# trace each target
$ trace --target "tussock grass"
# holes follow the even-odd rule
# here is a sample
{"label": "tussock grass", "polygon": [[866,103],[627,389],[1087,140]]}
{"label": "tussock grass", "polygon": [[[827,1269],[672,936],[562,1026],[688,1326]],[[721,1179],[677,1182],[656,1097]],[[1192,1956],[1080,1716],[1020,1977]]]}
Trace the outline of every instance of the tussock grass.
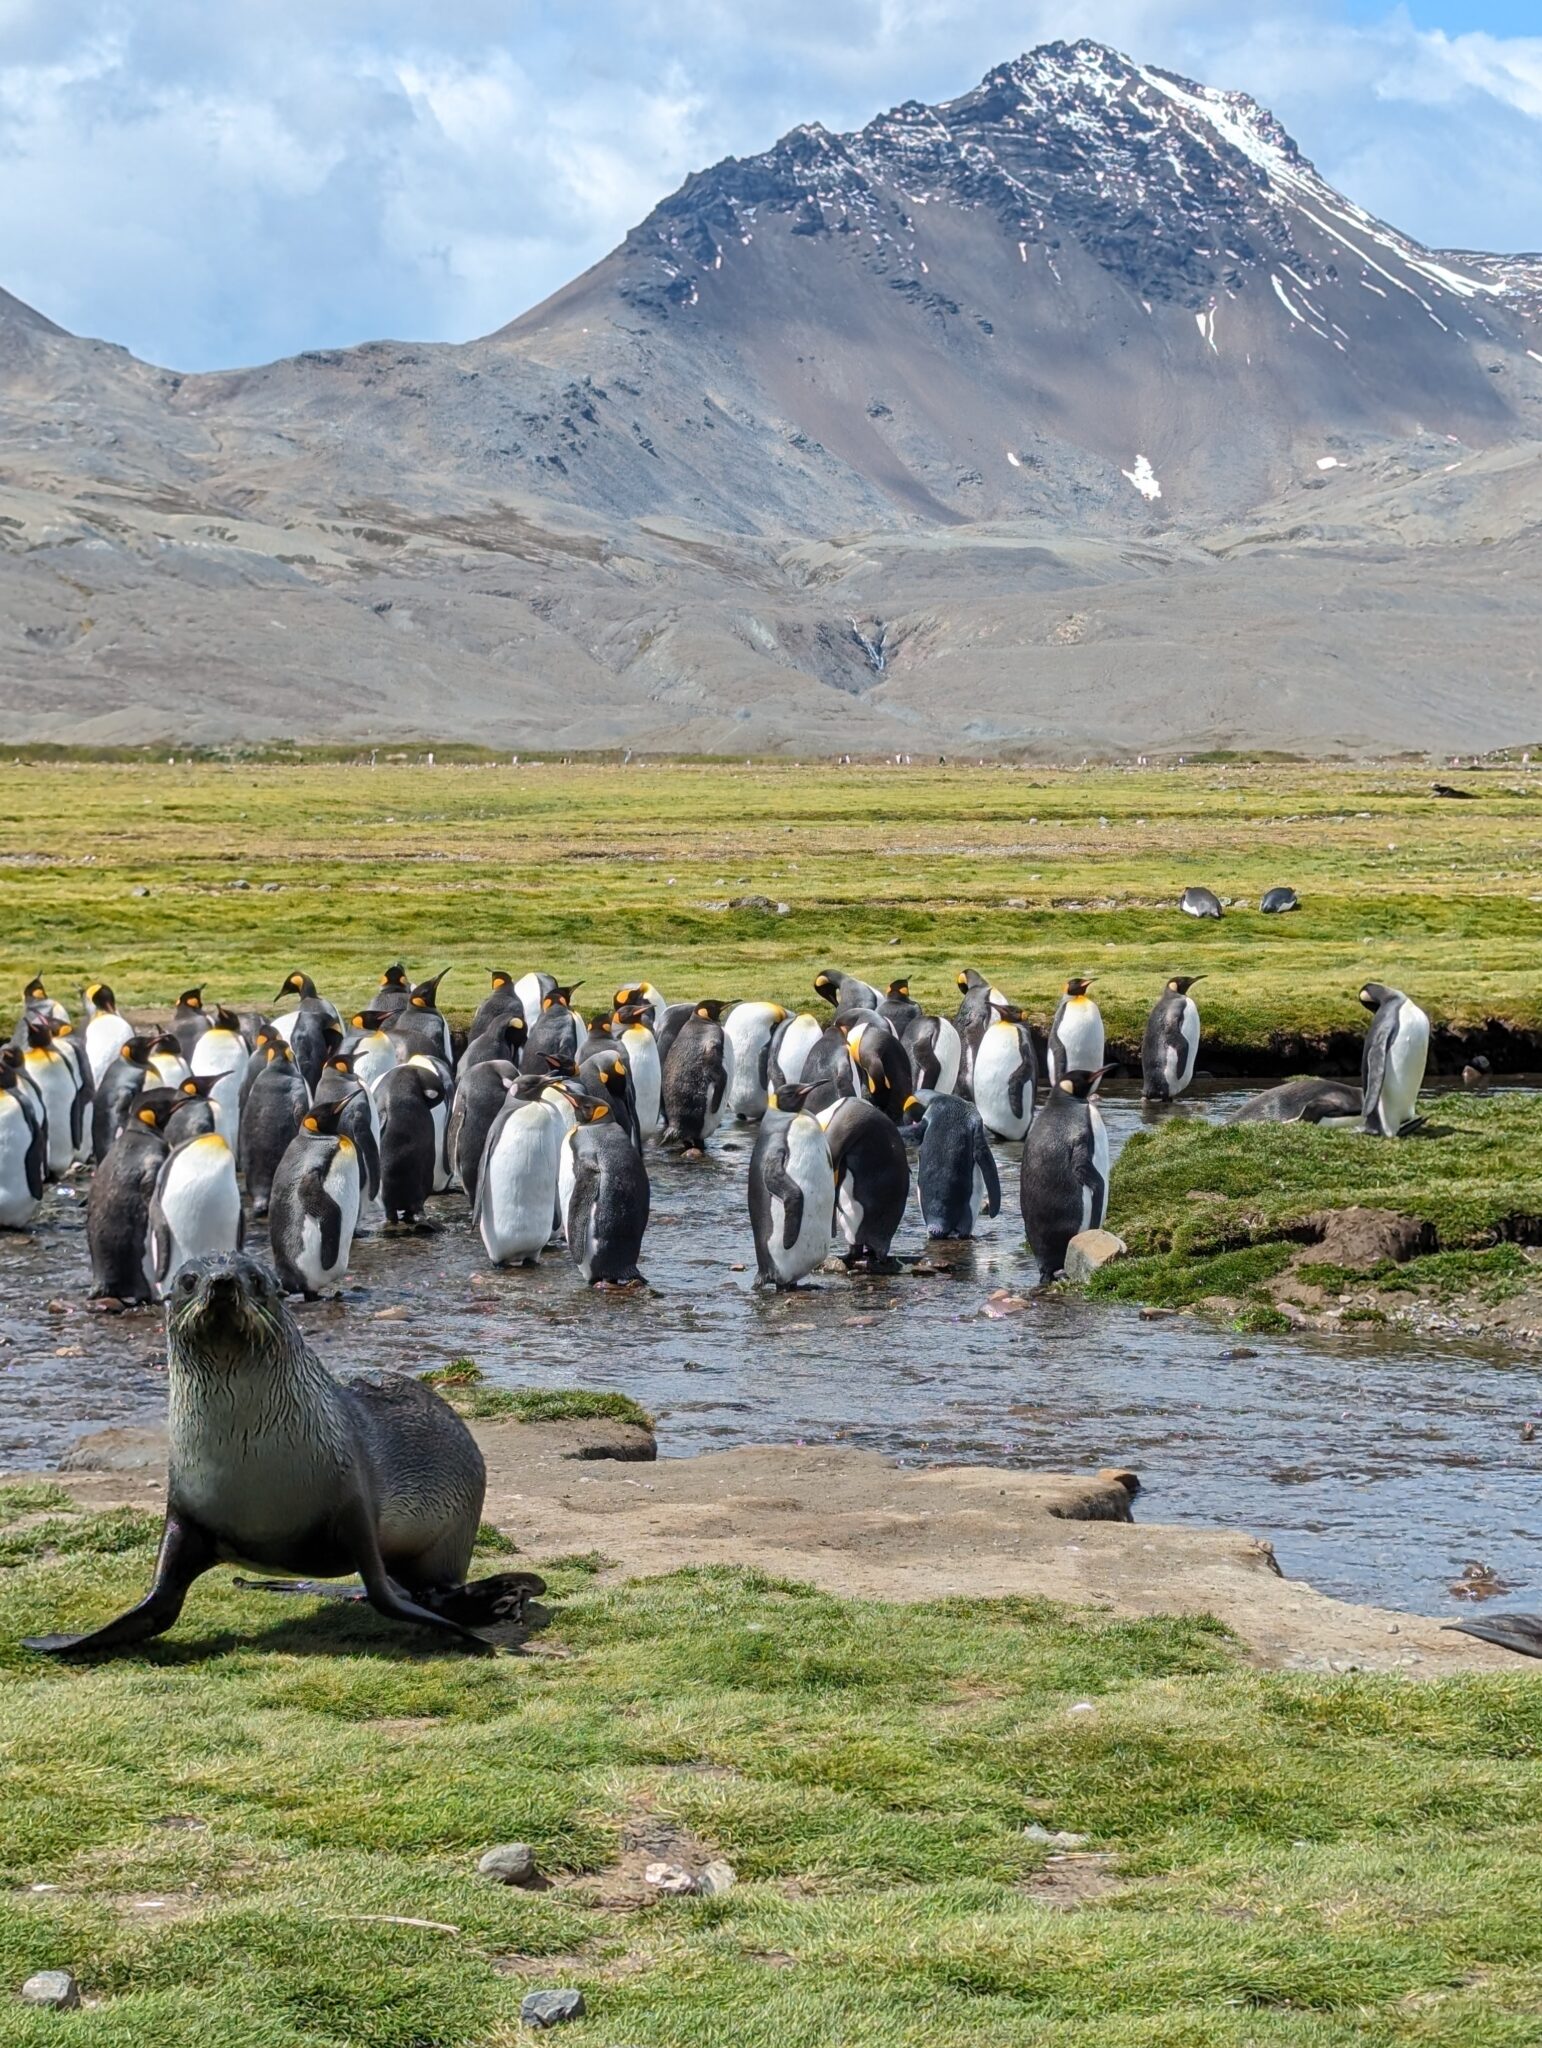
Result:
{"label": "tussock grass", "polygon": [[[191,980],[238,1004],[270,1005],[285,973],[302,966],[342,1003],[360,1002],[398,954],[423,974],[450,967],[443,999],[462,1018],[476,1005],[492,966],[551,965],[583,978],[591,997],[645,972],[672,997],[763,995],[814,1008],[811,974],[832,961],[880,981],[904,971],[929,1005],[953,1007],[958,966],[980,964],[1044,1018],[1067,972],[1092,971],[1113,1037],[1129,1046],[1169,973],[1206,973],[1198,992],[1211,1041],[1267,1048],[1283,1035],[1362,1031],[1356,992],[1369,973],[1411,988],[1438,1022],[1542,1024],[1534,961],[1542,807],[1519,770],[1470,777],[1481,803],[1440,803],[1423,772],[1224,763],[1173,771],[673,765],[441,765],[36,763],[11,770],[0,852],[9,915],[0,924],[0,991],[42,968],[64,989],[104,975],[128,1006],[166,1003]],[[1218,924],[1196,925],[1174,907],[1191,880],[1248,901]],[[1284,880],[1301,892],[1300,913],[1264,918],[1255,907],[1264,889]],[[790,906],[789,915],[708,907],[756,894]]]}
{"label": "tussock grass", "polygon": [[[153,2048],[177,2038],[243,2048],[513,2048],[519,1999],[532,1985],[578,1983],[591,2008],[573,2040],[658,2047],[1046,2048],[1087,2031],[1122,2048],[1349,2048],[1349,2044],[1529,2042],[1542,1992],[1542,1929],[1532,1905],[1542,1873],[1542,1693],[1531,1674],[1421,1686],[1370,1677],[1262,1677],[1241,1666],[1225,1634],[1200,1618],[1121,1622],[1027,1599],[908,1606],[842,1601],[753,1573],[704,1569],[628,1586],[596,1583],[591,1560],[542,1565],[556,1591],[540,1655],[469,1664],[350,1609],[274,1608],[209,1579],[170,1639],[93,1669],[44,1666],[13,1647],[20,1631],[100,1617],[141,1589],[152,1552],[74,1544],[0,1575],[0,1755],[8,1795],[0,1848],[0,1984],[47,1965],[74,1967],[94,2005],[68,2021],[6,2012],[0,2039]],[[739,1871],[731,1894],[622,1913],[576,1879],[611,1866],[626,1823],[688,1828]],[[1066,1878],[1028,1825],[1085,1833],[1113,1888],[1081,1909],[1056,1909],[1040,1888]],[[484,1886],[473,1873],[481,1849],[510,1838],[530,1841],[555,1888],[530,1894]]]}

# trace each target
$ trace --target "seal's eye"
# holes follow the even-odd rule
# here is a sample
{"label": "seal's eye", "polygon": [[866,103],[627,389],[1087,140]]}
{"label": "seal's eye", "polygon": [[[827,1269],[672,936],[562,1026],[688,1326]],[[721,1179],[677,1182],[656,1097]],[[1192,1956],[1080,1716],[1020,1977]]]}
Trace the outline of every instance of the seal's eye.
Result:
{"label": "seal's eye", "polygon": [[177,1285],[180,1291],[186,1295],[191,1295],[197,1287],[197,1276],[192,1270],[185,1270],[179,1277]]}

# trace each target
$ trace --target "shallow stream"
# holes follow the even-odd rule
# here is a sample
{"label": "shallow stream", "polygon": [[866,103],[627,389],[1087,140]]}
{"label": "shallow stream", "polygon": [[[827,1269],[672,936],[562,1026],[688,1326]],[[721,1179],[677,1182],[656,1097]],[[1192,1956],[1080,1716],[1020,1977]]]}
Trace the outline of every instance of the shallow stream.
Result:
{"label": "shallow stream", "polygon": [[[656,1413],[663,1456],[751,1443],[844,1441],[916,1463],[963,1461],[1057,1469],[1128,1466],[1142,1475],[1139,1520],[1240,1526],[1271,1540],[1285,1571],[1336,1595],[1438,1613],[1470,1611],[1448,1588],[1470,1559],[1490,1565],[1526,1606],[1542,1598],[1542,1440],[1523,1442],[1521,1424],[1542,1414],[1542,1381],[1533,1357],[1511,1345],[1373,1331],[1242,1337],[1196,1316],[1145,1322],[1135,1309],[1051,1296],[998,1319],[984,1312],[993,1289],[1023,1290],[1031,1278],[1016,1211],[1016,1147],[1000,1147],[1005,1210],[988,1237],[946,1251],[939,1277],[829,1278],[780,1299],[756,1295],[744,1183],[753,1131],[721,1132],[706,1162],[653,1158],[653,1215],[642,1258],[651,1294],[589,1293],[559,1251],[532,1270],[491,1270],[458,1194],[434,1205],[443,1227],[435,1237],[358,1239],[346,1296],[298,1310],[330,1363],[379,1362],[416,1370],[469,1354],[495,1384],[621,1389]],[[160,1420],[165,1403],[158,1314],[90,1315],[82,1189],[53,1190],[36,1236],[0,1239],[0,1469],[48,1466],[86,1429]],[[1142,1120],[1132,1084],[1111,1088],[1104,1103],[1114,1150]],[[1200,1091],[1167,1113],[1221,1117],[1249,1092],[1232,1084]],[[895,1251],[920,1252],[925,1236],[915,1211]]]}

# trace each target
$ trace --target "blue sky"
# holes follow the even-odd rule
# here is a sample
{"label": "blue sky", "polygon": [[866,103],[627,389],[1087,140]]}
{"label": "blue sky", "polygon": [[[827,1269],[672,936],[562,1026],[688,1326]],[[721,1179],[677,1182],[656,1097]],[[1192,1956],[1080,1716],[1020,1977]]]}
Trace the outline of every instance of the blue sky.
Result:
{"label": "blue sky", "polygon": [[904,97],[944,98],[968,89],[992,65],[1046,39],[1084,35],[1269,104],[1325,174],[1361,203],[1435,246],[1542,248],[1542,0],[1011,0],[259,0],[0,0],[0,283],[68,326],[184,369],[231,365],[383,335],[456,340],[500,326],[600,256],[687,173],[727,153],[750,154],[802,119],[850,128]]}

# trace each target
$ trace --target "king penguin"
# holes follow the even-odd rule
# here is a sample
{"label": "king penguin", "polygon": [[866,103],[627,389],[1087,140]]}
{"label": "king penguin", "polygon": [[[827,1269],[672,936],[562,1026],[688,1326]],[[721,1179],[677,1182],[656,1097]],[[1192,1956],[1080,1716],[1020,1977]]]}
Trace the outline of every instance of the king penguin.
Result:
{"label": "king penguin", "polygon": [[287,1290],[314,1300],[325,1288],[338,1288],[346,1274],[361,1203],[361,1177],[357,1149],[339,1127],[345,1104],[343,1100],[312,1104],[282,1159],[273,1181],[268,1220],[275,1271]]}
{"label": "king penguin", "polygon": [[550,1083],[539,1075],[526,1075],[517,1081],[488,1132],[479,1172],[473,1219],[492,1264],[535,1264],[552,1235],[557,1202],[560,1155],[566,1124],[562,1111],[546,1097]]}
{"label": "king penguin", "polygon": [[238,1249],[242,1241],[243,1218],[234,1157],[223,1136],[213,1132],[172,1148],[161,1165],[150,1207],[150,1249],[152,1276],[157,1294],[164,1299],[178,1273],[190,1260]]}
{"label": "king penguin", "polygon": [[525,1011],[513,979],[505,969],[490,970],[490,989],[476,1011],[467,1038],[474,1042],[481,1034],[510,1017],[518,1017],[523,1025],[525,1021]]}
{"label": "king penguin", "polygon": [[46,1173],[46,1118],[26,1081],[20,1060],[0,1060],[0,1229],[20,1230],[29,1228],[41,1208]]}
{"label": "king penguin", "polygon": [[1102,1226],[1106,1211],[1109,1170],[1108,1136],[1094,1098],[1101,1073],[1074,1071],[1063,1076],[1049,1094],[1024,1143],[1020,1176],[1020,1198],[1026,1237],[1038,1263],[1041,1284],[1049,1284],[1062,1269],[1071,1237]]}
{"label": "king penguin", "polygon": [[919,1130],[920,1148],[917,1175],[919,1204],[928,1235],[931,1239],[968,1239],[974,1235],[982,1213],[992,1218],[999,1214],[1002,1202],[999,1170],[977,1107],[946,1094],[932,1094],[908,1119],[902,1135]]}
{"label": "king penguin", "polygon": [[613,1016],[613,1038],[620,1057],[624,1060],[631,1078],[636,1126],[642,1141],[649,1141],[658,1134],[663,1102],[663,1068],[666,1055],[657,1038],[652,1009],[640,1002],[620,1006]]}
{"label": "king penguin", "polygon": [[663,1072],[662,1105],[664,1120],[663,1145],[679,1147],[688,1157],[700,1155],[721,1120],[734,1073],[734,1051],[721,1020],[726,1003],[719,999],[702,999],[674,1040]]}
{"label": "king penguin", "polygon": [[1092,1071],[1102,1067],[1104,1061],[1105,1031],[1099,1008],[1087,992],[1091,984],[1090,976],[1074,976],[1067,980],[1052,1021],[1047,1043],[1048,1084],[1054,1088],[1065,1073],[1072,1071]]}
{"label": "king penguin", "polygon": [[444,1103],[444,1086],[433,1068],[410,1063],[394,1067],[379,1079],[374,1092],[380,1118],[381,1200],[389,1226],[420,1224],[427,1201],[434,1192],[440,1168],[441,1134],[434,1115]]}
{"label": "king penguin", "polygon": [[155,1293],[149,1257],[150,1211],[160,1173],[170,1149],[165,1132],[181,1098],[175,1090],[145,1090],[136,1097],[130,1115],[93,1176],[86,1202],[86,1235],[92,1270],[92,1298],[132,1305],[154,1301]]}
{"label": "king penguin", "polygon": [[893,1120],[865,1099],[839,1100],[821,1117],[834,1174],[835,1195],[833,1224],[845,1265],[877,1270],[889,1268],[892,1242],[902,1222],[909,1195],[910,1173],[905,1143]]}
{"label": "king penguin", "polygon": [[237,1158],[254,1214],[261,1217],[267,1210],[272,1182],[283,1154],[299,1129],[310,1102],[310,1092],[297,1067],[292,1047],[280,1040],[269,1047],[267,1065],[254,1082],[240,1117]]}
{"label": "king penguin", "polygon": [[241,1089],[250,1052],[235,1014],[222,1006],[216,1008],[210,1029],[195,1043],[190,1065],[193,1078],[210,1077],[214,1083],[210,1094],[218,1127],[234,1151],[238,1144]]}
{"label": "king penguin", "polygon": [[973,1099],[987,1131],[998,1138],[1013,1140],[1024,1138],[1033,1121],[1038,1066],[1031,1033],[1021,1009],[1009,1005],[997,1009],[994,1020],[980,1035],[975,1048],[972,1078]]}
{"label": "king penguin", "polygon": [[86,994],[92,1013],[85,1029],[85,1046],[94,1084],[99,1086],[104,1074],[134,1034],[130,1025],[118,1012],[113,991],[103,982],[88,987]]}
{"label": "king penguin", "polygon": [[1204,976],[1175,976],[1168,981],[1164,993],[1149,1012],[1142,1043],[1143,1100],[1170,1101],[1185,1093],[1193,1078],[1200,1042],[1200,1015],[1188,991]]}
{"label": "king penguin", "polygon": [[1361,990],[1359,1000],[1374,1016],[1365,1042],[1362,1065],[1364,1128],[1372,1135],[1395,1138],[1417,1122],[1417,1103],[1427,1064],[1430,1027],[1428,1015],[1402,991],[1384,984],[1368,983]]}
{"label": "king penguin", "polygon": [[733,1076],[726,1103],[726,1113],[742,1121],[755,1121],[764,1115],[770,1090],[769,1068],[772,1038],[789,1013],[780,1005],[763,1001],[736,1002],[725,1019],[724,1029],[733,1051]]}
{"label": "king penguin", "polygon": [[565,1208],[565,1229],[570,1255],[582,1278],[590,1285],[633,1286],[643,1279],[637,1264],[650,1213],[650,1182],[640,1150],[611,1114],[608,1103],[589,1100],[576,1105],[577,1121],[563,1139],[571,1181]]}
{"label": "king penguin", "polygon": [[816,1117],[802,1108],[808,1090],[801,1083],[788,1086],[785,1108],[781,1094],[773,1096],[758,1131],[749,1166],[748,1201],[760,1284],[782,1290],[792,1288],[823,1262],[831,1242],[835,1196],[834,1171],[824,1130]]}
{"label": "king penguin", "polygon": [[127,1041],[107,1069],[95,1092],[92,1108],[92,1150],[96,1164],[100,1164],[125,1121],[131,1114],[134,1100],[148,1083],[149,1067],[154,1040],[148,1036],[137,1036]]}

